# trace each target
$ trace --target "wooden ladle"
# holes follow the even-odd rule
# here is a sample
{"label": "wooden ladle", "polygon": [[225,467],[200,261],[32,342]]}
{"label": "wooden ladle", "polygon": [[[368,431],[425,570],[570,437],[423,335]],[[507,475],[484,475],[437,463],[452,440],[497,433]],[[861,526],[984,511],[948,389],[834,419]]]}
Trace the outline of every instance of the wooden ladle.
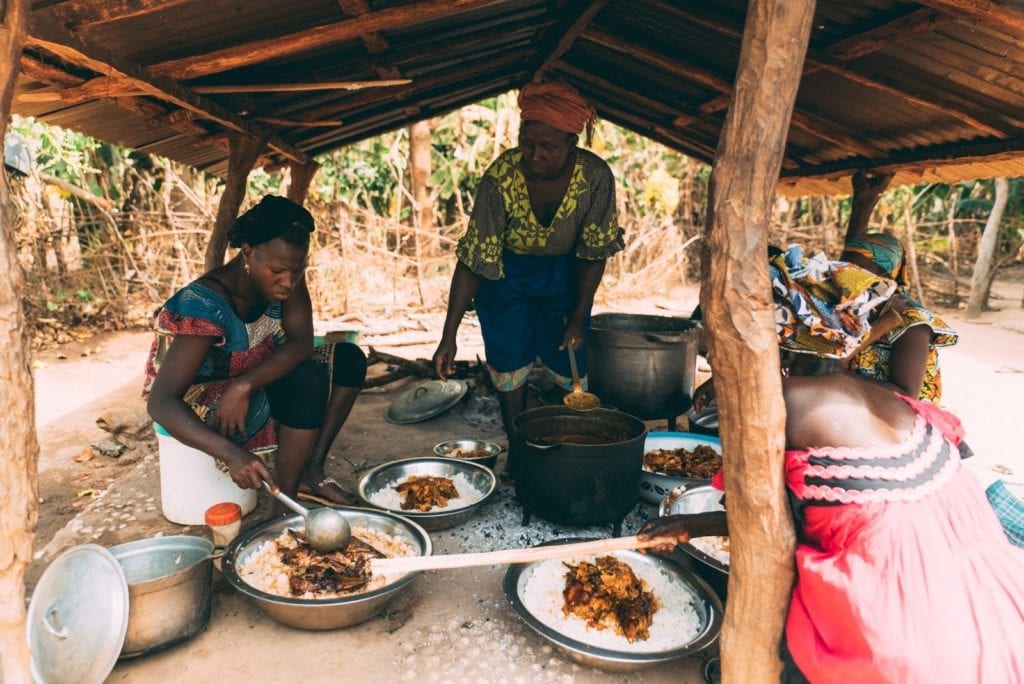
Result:
{"label": "wooden ladle", "polygon": [[588,411],[596,409],[601,405],[600,399],[593,393],[587,392],[582,389],[575,357],[573,345],[570,342],[567,347],[573,383],[573,388],[571,392],[563,397],[563,403],[570,408],[577,411]]}

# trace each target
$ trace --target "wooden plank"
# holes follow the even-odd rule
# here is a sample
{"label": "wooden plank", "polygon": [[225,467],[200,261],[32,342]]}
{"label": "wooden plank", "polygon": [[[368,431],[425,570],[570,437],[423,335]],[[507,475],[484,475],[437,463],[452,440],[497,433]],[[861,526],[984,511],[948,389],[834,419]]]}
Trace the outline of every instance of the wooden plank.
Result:
{"label": "wooden plank", "polygon": [[921,8],[905,16],[889,22],[875,28],[837,41],[826,48],[824,52],[841,61],[848,61],[880,50],[911,37],[932,31],[955,20],[951,15],[929,8]]}
{"label": "wooden plank", "polygon": [[374,81],[342,81],[304,82],[265,84],[231,84],[192,86],[190,90],[198,94],[262,93],[319,91],[324,90],[336,90],[353,91],[387,87],[392,87],[411,84],[413,79],[401,78],[395,79],[385,79]]}
{"label": "wooden plank", "polygon": [[61,68],[51,65],[28,54],[22,53],[20,60],[22,74],[42,83],[64,87],[72,87],[82,84],[85,79],[69,73]]}
{"label": "wooden plank", "polygon": [[571,48],[575,41],[589,25],[596,15],[604,8],[609,0],[586,0],[582,4],[578,2],[572,10],[563,10],[565,17],[574,17],[569,21],[557,26],[550,31],[551,36],[558,39],[549,42],[555,43],[549,48],[540,50],[544,58],[534,74],[531,81],[536,82],[541,81],[548,70],[564,56]]}
{"label": "wooden plank", "polygon": [[711,176],[706,241],[710,261],[700,293],[716,386],[723,449],[730,455],[724,467],[732,554],[729,581],[729,597],[721,637],[723,682],[767,682],[780,680],[779,647],[794,580],[794,529],[786,491],[784,460],[785,416],[770,284],[766,260],[767,236],[790,117],[794,105],[814,13],[815,0],[749,0],[734,90]]}
{"label": "wooden plank", "polygon": [[141,17],[188,4],[193,0],[104,0],[100,2],[93,0],[78,0],[78,1],[56,5],[51,11],[67,27],[77,29],[90,29],[97,26],[128,19]]}
{"label": "wooden plank", "polygon": [[1024,33],[1024,11],[1019,4],[1014,5],[1008,2],[1001,3],[990,0],[914,0],[919,4],[946,12],[959,17],[977,21],[991,28],[998,28],[1019,40]]}
{"label": "wooden plank", "polygon": [[162,62],[149,67],[153,74],[173,77],[178,80],[187,80],[286,57],[358,38],[365,33],[393,30],[450,16],[455,13],[487,7],[501,2],[501,0],[424,0],[368,13],[357,17],[296,32],[275,38],[254,40],[197,55]]}
{"label": "wooden plank", "polygon": [[[0,463],[0,569],[0,656],[0,680],[13,683],[31,681],[31,651],[26,635],[25,573],[33,558],[33,540],[38,514],[39,495],[37,478],[39,453],[35,421],[33,378],[30,366],[31,352],[25,311],[26,293],[18,252],[15,209],[7,181],[0,183],[0,320],[4,321],[0,329],[0,451],[4,456]],[[6,133],[30,8],[30,0],[5,0],[0,6],[0,141]]]}
{"label": "wooden plank", "polygon": [[[401,78],[401,71],[389,61],[381,59],[381,56],[387,53],[390,47],[386,39],[380,31],[372,31],[359,36],[369,55],[374,58],[373,67],[376,73],[382,78]],[[366,0],[338,0],[343,13],[351,17],[361,16],[370,12],[371,8]]]}
{"label": "wooden plank", "polygon": [[866,157],[884,157],[886,152],[869,141],[854,133],[837,123],[795,108],[791,118],[791,125],[795,128],[834,145],[840,149],[846,151]]}
{"label": "wooden plank", "polygon": [[275,117],[257,116],[252,119],[258,122],[280,127],[305,127],[309,128],[316,127],[338,127],[343,125],[342,121],[337,119],[329,120],[315,120],[287,119]]}
{"label": "wooden plank", "polygon": [[61,58],[99,73],[111,74],[120,81],[131,82],[135,87],[149,95],[195,113],[200,117],[216,122],[228,129],[257,139],[269,136],[269,146],[288,159],[302,164],[308,161],[307,155],[286,142],[268,134],[264,128],[245,121],[225,108],[182,87],[169,79],[157,77],[141,66],[115,55],[105,48],[90,44],[50,21],[33,19],[26,44],[43,49]]}
{"label": "wooden plank", "polygon": [[645,108],[652,112],[657,112],[671,121],[678,115],[677,109],[670,104],[647,97],[599,77],[591,72],[564,62],[560,62],[557,67],[558,71],[567,75],[573,79],[585,82],[593,88],[603,91],[609,96],[620,99]]}

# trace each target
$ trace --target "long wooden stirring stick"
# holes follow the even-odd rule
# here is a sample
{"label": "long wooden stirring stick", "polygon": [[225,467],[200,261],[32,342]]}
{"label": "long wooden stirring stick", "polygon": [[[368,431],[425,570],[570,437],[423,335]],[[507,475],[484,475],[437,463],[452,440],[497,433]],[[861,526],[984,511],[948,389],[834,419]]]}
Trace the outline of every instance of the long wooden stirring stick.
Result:
{"label": "long wooden stirring stick", "polygon": [[376,559],[371,560],[371,569],[374,574],[388,574],[430,570],[460,568],[478,566],[514,564],[600,554],[624,550],[640,550],[667,544],[674,545],[679,541],[674,537],[658,537],[643,541],[634,535],[593,541],[479,553],[468,553],[432,556],[418,556]]}

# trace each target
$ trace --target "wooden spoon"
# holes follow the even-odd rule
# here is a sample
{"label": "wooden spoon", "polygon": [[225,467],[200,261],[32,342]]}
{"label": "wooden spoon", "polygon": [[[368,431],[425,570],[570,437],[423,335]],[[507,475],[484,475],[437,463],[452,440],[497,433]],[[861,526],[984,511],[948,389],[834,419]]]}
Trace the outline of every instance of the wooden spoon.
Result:
{"label": "wooden spoon", "polygon": [[589,411],[598,408],[601,404],[600,399],[594,394],[589,392],[585,392],[582,388],[576,363],[573,344],[567,345],[573,383],[573,388],[571,392],[563,397],[563,403],[573,410],[580,411]]}
{"label": "wooden spoon", "polygon": [[477,553],[468,553],[432,556],[416,556],[376,559],[371,559],[371,569],[374,574],[386,574],[492,565],[501,565],[594,555],[624,550],[639,550],[665,545],[677,545],[677,537],[658,537],[642,540],[635,536],[622,537],[584,542]]}

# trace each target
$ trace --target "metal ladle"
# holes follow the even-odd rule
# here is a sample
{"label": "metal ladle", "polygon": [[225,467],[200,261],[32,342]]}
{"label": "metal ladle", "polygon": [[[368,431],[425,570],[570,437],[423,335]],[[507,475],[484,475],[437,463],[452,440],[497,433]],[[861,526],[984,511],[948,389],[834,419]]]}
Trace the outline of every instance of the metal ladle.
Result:
{"label": "metal ladle", "polygon": [[563,403],[572,409],[578,411],[589,411],[598,408],[601,404],[600,399],[594,394],[589,392],[585,392],[582,388],[576,363],[573,344],[567,345],[573,383],[573,388],[571,392],[563,397]]}
{"label": "metal ladle", "polygon": [[311,546],[318,551],[325,553],[343,549],[347,546],[351,538],[351,527],[342,513],[329,507],[323,507],[309,510],[279,490],[275,492],[268,483],[264,481],[263,485],[265,489],[292,510],[302,515],[305,520],[305,535]]}

